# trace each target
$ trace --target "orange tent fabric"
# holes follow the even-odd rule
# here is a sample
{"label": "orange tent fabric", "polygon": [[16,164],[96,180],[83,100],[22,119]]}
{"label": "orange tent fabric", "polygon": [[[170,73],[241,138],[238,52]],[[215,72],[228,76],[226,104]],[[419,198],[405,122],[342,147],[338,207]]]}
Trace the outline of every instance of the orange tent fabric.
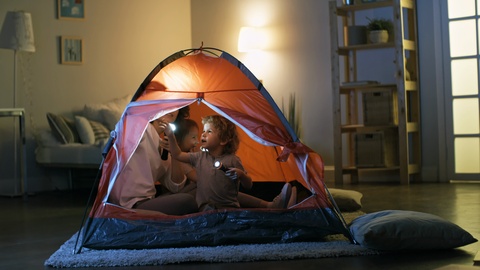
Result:
{"label": "orange tent fabric", "polygon": [[[112,144],[104,160],[97,196],[85,226],[82,246],[93,248],[128,248],[188,245],[210,245],[233,242],[248,239],[253,242],[290,241],[311,237],[318,239],[333,233],[342,233],[351,238],[341,215],[329,196],[323,181],[323,162],[320,156],[305,145],[299,140],[280,110],[259,80],[240,62],[228,53],[212,48],[179,51],[162,61],[147,77],[138,89],[112,134]],[[241,139],[240,149],[237,153],[253,180],[257,182],[289,182],[296,180],[312,194],[288,210],[244,209],[198,213],[182,217],[169,216],[155,212],[126,209],[108,202],[109,191],[115,184],[115,180],[133,153],[149,122],[171,111],[185,106],[190,106],[191,118],[199,122],[202,116],[215,113],[225,116],[239,127]],[[220,225],[209,227],[206,234],[182,240],[171,236],[171,228],[190,231],[193,223],[206,218],[216,222],[220,219],[226,221]],[[224,216],[230,216],[238,221],[239,216],[257,219],[257,225],[252,225],[249,229],[239,228]],[[265,229],[269,226],[278,226],[280,222],[284,222],[286,231],[296,230],[301,233],[285,238],[285,231],[281,231],[265,235]],[[216,231],[220,227],[233,234],[222,240],[205,241],[207,235],[211,236],[211,231]],[[127,229],[131,233],[125,238],[126,233],[119,228]],[[139,228],[144,229],[134,233]],[[168,230],[162,231],[167,226]]]}

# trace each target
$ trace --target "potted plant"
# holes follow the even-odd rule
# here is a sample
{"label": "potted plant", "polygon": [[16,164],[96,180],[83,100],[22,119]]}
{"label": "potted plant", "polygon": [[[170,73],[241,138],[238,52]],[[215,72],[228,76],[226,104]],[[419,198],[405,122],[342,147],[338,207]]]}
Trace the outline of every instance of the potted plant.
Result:
{"label": "potted plant", "polygon": [[290,93],[288,104],[288,112],[284,107],[284,101],[282,96],[282,108],[281,110],[286,117],[290,125],[291,126],[298,137],[299,139],[301,136],[301,121],[300,116],[297,105],[297,101],[296,98],[295,93]]}
{"label": "potted plant", "polygon": [[367,17],[368,22],[367,27],[370,42],[375,43],[385,43],[387,42],[389,37],[389,33],[393,30],[393,25],[392,21],[387,19],[381,18],[376,18],[372,19]]}

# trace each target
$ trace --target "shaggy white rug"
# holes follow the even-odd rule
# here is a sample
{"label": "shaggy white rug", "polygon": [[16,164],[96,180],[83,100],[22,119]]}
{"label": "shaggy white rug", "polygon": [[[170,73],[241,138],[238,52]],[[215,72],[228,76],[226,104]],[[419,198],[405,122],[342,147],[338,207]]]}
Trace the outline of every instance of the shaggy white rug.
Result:
{"label": "shaggy white rug", "polygon": [[331,257],[351,256],[374,255],[379,254],[378,251],[351,244],[343,235],[337,235],[329,236],[326,242],[306,242],[267,244],[253,244],[231,245],[211,247],[162,248],[156,249],[130,250],[125,249],[111,250],[96,250],[83,248],[81,253],[77,254],[73,254],[76,237],[76,233],[67,241],[48,259],[45,262],[45,266],[60,268],[67,267],[102,267],[125,266],[136,266],[159,265],[192,262],[241,262],[256,261],[301,259]]}

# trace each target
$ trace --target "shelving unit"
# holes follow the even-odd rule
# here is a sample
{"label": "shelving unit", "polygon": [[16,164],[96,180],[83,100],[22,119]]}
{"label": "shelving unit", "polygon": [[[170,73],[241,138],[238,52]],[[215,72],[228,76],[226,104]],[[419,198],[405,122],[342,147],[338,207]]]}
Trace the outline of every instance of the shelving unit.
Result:
{"label": "shelving unit", "polygon": [[[338,6],[336,1],[329,1],[330,13],[332,74],[334,128],[334,150],[335,184],[343,184],[345,175],[350,175],[351,183],[357,183],[361,173],[387,174],[398,173],[400,183],[405,184],[415,181],[420,181],[421,164],[420,107],[416,37],[416,13],[414,0],[377,0],[377,2]],[[347,26],[356,26],[356,14],[379,9],[392,9],[393,37],[386,43],[372,43],[348,45]],[[357,55],[363,52],[376,53],[380,51],[391,53],[394,61],[384,60],[381,65],[393,66],[394,74],[379,83],[354,84],[358,81],[368,81],[368,63],[360,62]],[[376,106],[385,107],[392,110],[382,113],[391,113],[393,122],[385,124],[366,124],[364,107],[371,104]],[[378,147],[382,153],[372,152],[371,159],[380,155],[384,157],[394,155],[395,164],[373,165],[360,166],[360,159],[364,163],[369,164],[368,155],[359,156],[359,149],[375,151]],[[392,98],[391,104],[380,103],[365,103],[365,93],[384,93]],[[364,142],[359,139],[368,137],[359,135],[372,134],[370,142]],[[362,77],[358,76],[360,68],[362,72]],[[375,138],[384,139],[379,141]]]}

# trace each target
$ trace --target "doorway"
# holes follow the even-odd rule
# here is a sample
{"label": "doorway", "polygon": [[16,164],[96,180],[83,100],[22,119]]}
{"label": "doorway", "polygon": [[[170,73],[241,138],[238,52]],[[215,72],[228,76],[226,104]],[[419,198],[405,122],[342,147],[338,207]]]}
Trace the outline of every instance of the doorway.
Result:
{"label": "doorway", "polygon": [[480,180],[480,125],[479,118],[480,112],[479,105],[480,95],[478,90],[479,82],[479,61],[480,55],[479,48],[480,26],[479,15],[480,7],[476,0],[445,0],[442,15],[448,20],[443,20],[445,28],[448,33],[444,39],[445,44],[444,59],[445,66],[444,70],[446,123],[447,157],[447,174],[448,180]]}

